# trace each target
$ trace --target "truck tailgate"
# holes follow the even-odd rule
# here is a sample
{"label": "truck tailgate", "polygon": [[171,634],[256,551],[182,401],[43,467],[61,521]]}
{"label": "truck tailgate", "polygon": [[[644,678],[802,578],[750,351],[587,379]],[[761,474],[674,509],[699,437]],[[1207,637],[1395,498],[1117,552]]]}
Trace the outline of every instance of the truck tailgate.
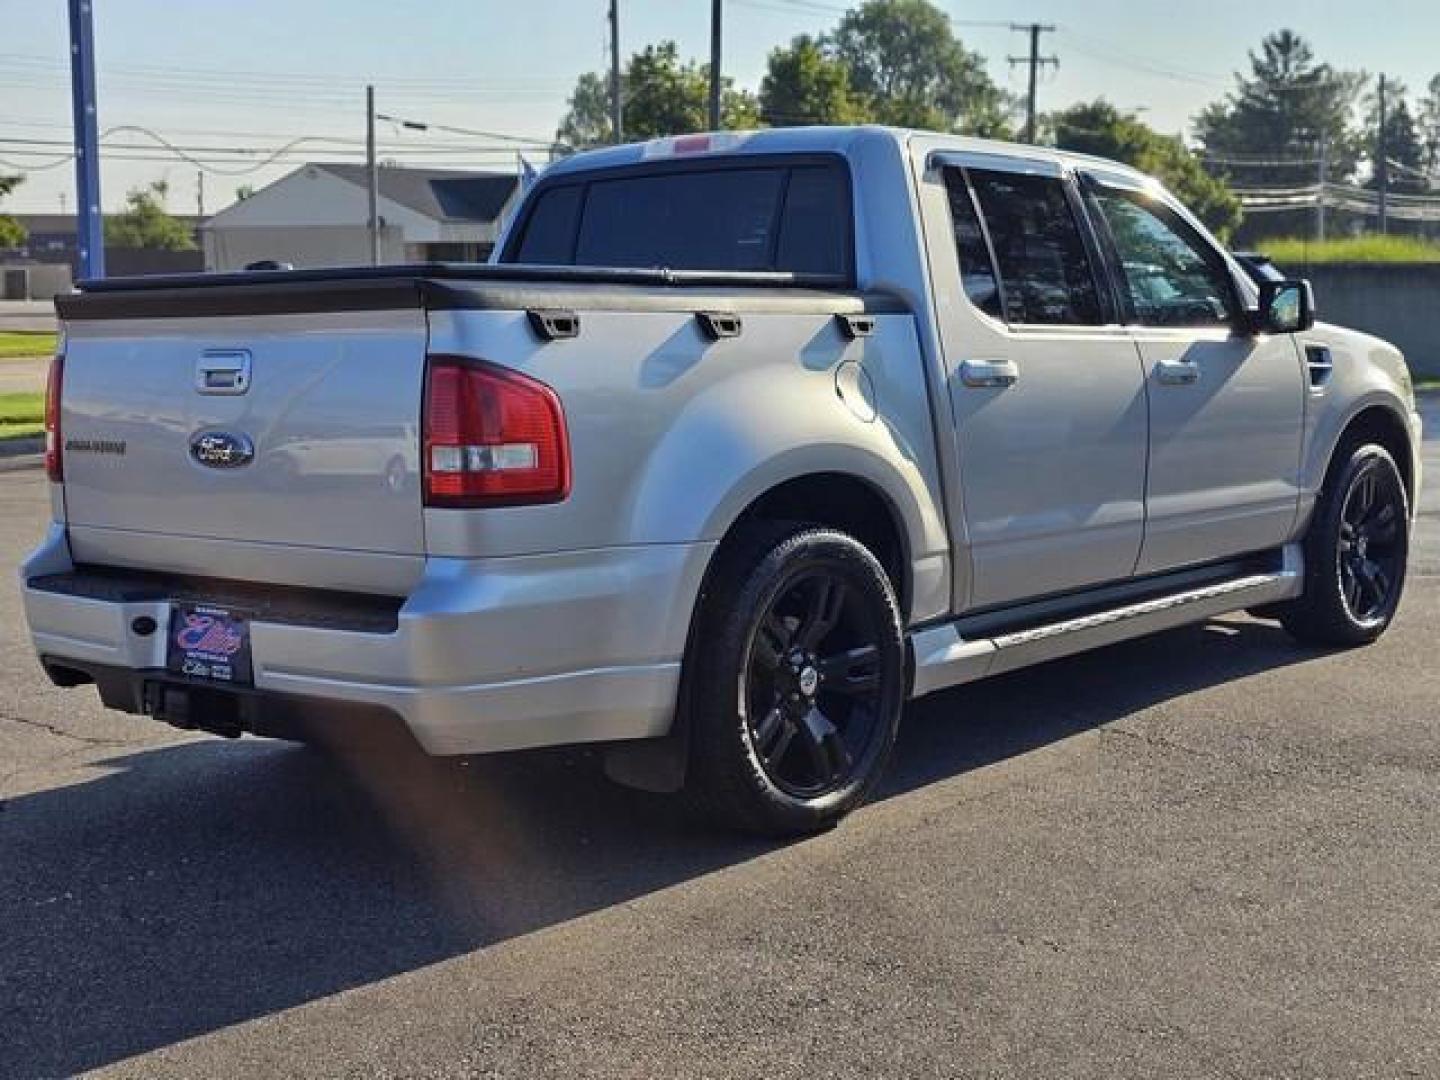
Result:
{"label": "truck tailgate", "polygon": [[[73,534],[83,534],[83,559],[145,564],[152,548],[155,569],[171,568],[174,547],[159,538],[205,540],[417,556],[425,551],[419,463],[420,422],[427,334],[424,309],[415,308],[167,318],[113,318],[67,322],[61,418],[65,513]],[[278,565],[275,580],[291,577]]]}

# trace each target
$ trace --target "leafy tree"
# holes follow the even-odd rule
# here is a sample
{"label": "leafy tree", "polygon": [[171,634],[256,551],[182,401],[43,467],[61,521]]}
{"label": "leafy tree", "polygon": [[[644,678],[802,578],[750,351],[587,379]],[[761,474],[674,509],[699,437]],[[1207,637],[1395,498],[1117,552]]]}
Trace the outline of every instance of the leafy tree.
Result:
{"label": "leafy tree", "polygon": [[1121,161],[1159,178],[1173,194],[1223,240],[1238,226],[1241,218],[1241,204],[1222,180],[1206,173],[1198,157],[1177,138],[1164,136],[1139,120],[1134,114],[1123,113],[1103,99],[1073,106],[1046,118],[1056,144],[1059,148]]}
{"label": "leafy tree", "polygon": [[868,0],[844,15],[835,31],[824,40],[828,51],[848,68],[851,84],[869,103],[875,118],[882,123],[987,136],[1008,135],[1010,103],[990,78],[980,54],[967,50],[953,32],[948,17],[928,0]]}
{"label": "leafy tree", "polygon": [[568,103],[568,110],[557,130],[556,137],[558,142],[578,149],[607,144],[614,141],[611,127],[609,82],[597,73],[588,72],[580,75]]}
{"label": "leafy tree", "polygon": [[[1219,156],[1253,156],[1272,160],[1283,157],[1313,158],[1324,143],[1332,179],[1352,177],[1361,149],[1349,126],[1350,116],[1364,77],[1317,62],[1307,41],[1291,30],[1282,30],[1264,37],[1259,54],[1250,52],[1250,75],[1236,75],[1237,87],[1224,100],[1207,106],[1195,120],[1195,133],[1207,153]],[[1245,166],[1246,182],[1290,184],[1309,181],[1314,169],[1308,163],[1296,166]]]}
{"label": "leafy tree", "polygon": [[147,187],[132,189],[126,196],[127,209],[119,214],[107,216],[104,221],[104,235],[106,244],[110,246],[170,250],[193,250],[196,246],[190,227],[168,213],[164,205],[169,186],[163,181],[155,181]]}
{"label": "leafy tree", "polygon": [[[12,215],[0,214],[0,248],[15,248],[23,246],[28,238],[27,232]],[[0,198],[10,194],[23,180],[24,176],[0,176]]]}
{"label": "leafy tree", "polygon": [[1429,185],[1423,177],[1425,154],[1414,117],[1407,102],[1407,89],[1401,81],[1386,77],[1386,111],[1383,136],[1380,127],[1378,88],[1368,95],[1364,137],[1372,164],[1372,174],[1367,186],[1379,188],[1378,152],[1383,144],[1386,159],[1392,164],[1388,171],[1387,190],[1403,193],[1424,193]]}
{"label": "leafy tree", "polygon": [[241,184],[235,188],[235,198],[236,202],[242,202],[255,194],[255,187],[251,184]]}
{"label": "leafy tree", "polygon": [[795,37],[788,47],[777,48],[770,53],[767,73],[762,82],[759,95],[760,116],[765,123],[779,127],[809,124],[838,125],[869,122],[873,118],[868,104],[852,87],[849,69],[846,64],[828,54],[820,41],[808,35]]}
{"label": "leafy tree", "polygon": [[[622,76],[622,119],[625,138],[639,140],[705,130],[708,125],[709,66],[690,61],[681,62],[674,41],[666,41],[646,47],[631,57]],[[569,101],[569,108],[558,129],[556,139],[569,146],[581,148],[613,142],[608,78],[595,73],[581,74]],[[735,89],[732,79],[722,78],[721,118],[724,128],[754,128],[759,122],[758,104],[752,93]]]}

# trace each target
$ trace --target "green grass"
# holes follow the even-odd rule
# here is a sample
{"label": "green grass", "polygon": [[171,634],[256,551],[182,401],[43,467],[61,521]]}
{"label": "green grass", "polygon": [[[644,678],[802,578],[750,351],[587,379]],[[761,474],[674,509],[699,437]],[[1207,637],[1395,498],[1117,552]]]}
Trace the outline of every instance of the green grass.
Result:
{"label": "green grass", "polygon": [[1440,262],[1440,243],[1414,237],[1368,235],[1330,239],[1320,243],[1304,238],[1283,238],[1259,242],[1256,247],[1281,267],[1291,267],[1327,263],[1395,263]]}
{"label": "green grass", "polygon": [[0,331],[0,359],[15,358],[43,357],[53,355],[56,345],[56,333],[44,331]]}
{"label": "green grass", "polygon": [[0,439],[19,438],[43,434],[44,395],[40,393],[0,393]]}

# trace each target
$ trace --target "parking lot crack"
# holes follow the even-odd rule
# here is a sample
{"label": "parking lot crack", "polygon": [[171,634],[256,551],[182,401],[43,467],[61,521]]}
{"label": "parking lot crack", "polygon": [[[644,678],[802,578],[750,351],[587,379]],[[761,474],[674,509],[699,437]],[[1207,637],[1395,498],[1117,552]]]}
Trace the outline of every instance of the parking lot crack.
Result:
{"label": "parking lot crack", "polygon": [[7,712],[0,712],[0,721],[11,722],[40,730],[58,737],[93,746],[119,746],[125,744],[119,740],[102,738],[75,734],[56,725],[16,716]]}

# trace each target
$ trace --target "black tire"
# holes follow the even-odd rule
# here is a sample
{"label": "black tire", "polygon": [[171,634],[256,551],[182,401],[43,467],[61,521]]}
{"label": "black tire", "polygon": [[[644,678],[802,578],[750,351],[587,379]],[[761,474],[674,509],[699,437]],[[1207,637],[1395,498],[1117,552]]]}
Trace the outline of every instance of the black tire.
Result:
{"label": "black tire", "polygon": [[1306,583],[1302,597],[1282,607],[1279,620],[1290,634],[1303,642],[1335,646],[1353,646],[1372,643],[1388,628],[1399,605],[1405,580],[1409,535],[1409,504],[1404,482],[1391,455],[1379,444],[1363,443],[1342,447],[1329,471],[1303,544]]}
{"label": "black tire", "polygon": [[691,803],[715,824],[777,837],[827,829],[861,803],[883,771],[893,745],[903,704],[905,669],[901,617],[891,583],[876,557],[853,537],[827,528],[764,522],[749,527],[726,543],[706,586],[686,664],[691,753],[685,791]]}

